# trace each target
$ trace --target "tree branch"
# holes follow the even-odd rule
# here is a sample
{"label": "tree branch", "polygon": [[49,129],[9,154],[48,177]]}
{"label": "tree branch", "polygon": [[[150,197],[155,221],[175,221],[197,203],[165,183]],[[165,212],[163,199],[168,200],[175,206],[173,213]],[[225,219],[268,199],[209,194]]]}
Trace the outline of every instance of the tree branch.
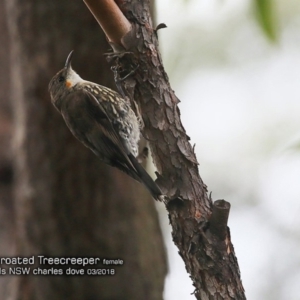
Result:
{"label": "tree branch", "polygon": [[113,0],[83,0],[105,33],[109,41],[117,44],[121,44],[120,42],[122,37],[131,30],[131,25],[130,23]]}
{"label": "tree branch", "polygon": [[[140,109],[145,126],[143,134],[149,140],[155,164],[159,172],[157,182],[168,198],[166,202],[170,223],[173,229],[172,236],[176,245],[196,288],[195,295],[198,299],[245,299],[244,289],[241,282],[239,268],[227,225],[230,204],[223,200],[213,203],[207,193],[207,189],[198,172],[198,164],[195,154],[185,130],[181,123],[178,105],[179,101],[170,86],[167,75],[164,70],[158,46],[157,36],[150,17],[149,6],[149,1],[133,0],[118,0],[117,3],[123,13],[131,23],[132,29],[116,42],[124,48],[123,53],[115,53],[115,63],[119,70],[132,70],[135,66],[139,66],[135,73],[123,82],[123,86],[132,101],[136,101]],[[117,21],[112,27],[119,26]]]}
{"label": "tree branch", "polygon": [[214,202],[212,213],[210,220],[210,231],[215,235],[222,241],[224,241],[226,237],[227,233],[227,223],[229,215],[230,207],[230,203],[229,203],[224,200],[218,200]]}

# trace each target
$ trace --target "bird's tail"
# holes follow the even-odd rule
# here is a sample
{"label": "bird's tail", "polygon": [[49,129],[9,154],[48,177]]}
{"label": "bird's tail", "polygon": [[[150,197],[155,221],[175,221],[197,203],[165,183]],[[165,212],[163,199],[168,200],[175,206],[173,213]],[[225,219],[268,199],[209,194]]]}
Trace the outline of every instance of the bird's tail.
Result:
{"label": "bird's tail", "polygon": [[132,154],[129,154],[128,156],[132,164],[136,170],[138,174],[140,180],[150,192],[155,200],[158,200],[162,193],[160,189],[150,176],[137,160]]}

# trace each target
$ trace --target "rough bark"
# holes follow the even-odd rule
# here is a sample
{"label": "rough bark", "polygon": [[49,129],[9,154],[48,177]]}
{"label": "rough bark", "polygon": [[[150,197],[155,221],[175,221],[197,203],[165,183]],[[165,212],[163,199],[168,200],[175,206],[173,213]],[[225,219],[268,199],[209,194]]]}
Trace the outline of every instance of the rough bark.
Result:
{"label": "rough bark", "polygon": [[[239,268],[227,225],[227,221],[230,207],[229,203],[223,200],[214,203],[207,194],[207,188],[200,177],[198,170],[198,164],[193,148],[189,142],[189,138],[180,120],[179,101],[170,86],[167,75],[164,70],[158,47],[157,33],[152,24],[149,11],[149,1],[127,0],[116,0],[122,12],[131,23],[132,27],[130,32],[117,41],[115,36],[108,36],[109,40],[114,41],[115,54],[111,56],[119,70],[121,77],[138,66],[134,74],[124,81],[123,85],[131,99],[138,102],[145,126],[144,135],[150,142],[153,157],[159,173],[157,182],[167,196],[165,202],[173,232],[173,239],[192,279],[195,287],[195,295],[197,299],[246,299],[241,281]],[[84,0],[88,2],[94,2],[98,0]],[[97,21],[102,24],[101,18]]]}
{"label": "rough bark", "polygon": [[102,55],[109,47],[94,20],[83,4],[77,1],[36,1],[6,0],[6,11],[9,16],[10,48],[11,53],[10,66],[12,77],[11,94],[14,107],[14,149],[16,181],[15,190],[16,202],[17,235],[18,245],[16,255],[21,256],[43,255],[52,257],[69,256],[112,258],[124,259],[124,265],[116,268],[116,275],[103,277],[71,276],[16,276],[6,299],[162,299],[163,285],[166,272],[166,264],[163,243],[153,200],[142,186],[117,170],[104,165],[72,136],[61,117],[51,105],[47,85],[53,75],[64,65],[64,61],[70,50],[75,49],[73,68],[84,77],[110,87],[112,79],[109,68]]}

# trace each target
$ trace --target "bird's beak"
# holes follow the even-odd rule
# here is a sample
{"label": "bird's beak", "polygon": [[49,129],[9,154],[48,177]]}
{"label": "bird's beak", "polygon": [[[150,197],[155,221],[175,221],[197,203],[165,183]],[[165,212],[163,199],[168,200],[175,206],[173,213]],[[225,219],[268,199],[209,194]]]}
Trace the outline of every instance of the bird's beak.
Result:
{"label": "bird's beak", "polygon": [[69,54],[66,61],[64,68],[68,70],[69,69],[71,68],[71,62],[74,50],[72,50]]}

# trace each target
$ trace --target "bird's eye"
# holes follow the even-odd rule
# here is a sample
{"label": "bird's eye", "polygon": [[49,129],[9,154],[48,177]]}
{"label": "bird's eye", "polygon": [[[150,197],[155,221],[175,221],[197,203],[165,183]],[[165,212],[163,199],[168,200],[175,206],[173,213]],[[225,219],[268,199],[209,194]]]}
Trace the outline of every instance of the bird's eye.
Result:
{"label": "bird's eye", "polygon": [[66,79],[62,76],[60,76],[58,80],[60,82],[62,82]]}

